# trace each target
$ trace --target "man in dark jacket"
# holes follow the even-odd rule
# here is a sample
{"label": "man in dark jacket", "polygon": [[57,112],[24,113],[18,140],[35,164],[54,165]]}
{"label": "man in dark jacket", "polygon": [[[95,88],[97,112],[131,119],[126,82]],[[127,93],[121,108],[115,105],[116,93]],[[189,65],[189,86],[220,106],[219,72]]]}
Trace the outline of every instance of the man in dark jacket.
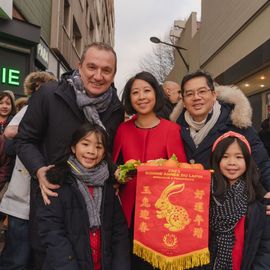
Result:
{"label": "man in dark jacket", "polygon": [[[79,68],[63,75],[60,82],[50,82],[42,85],[38,92],[34,93],[30,99],[27,111],[19,126],[18,134],[15,139],[16,150],[19,157],[29,172],[37,181],[32,181],[31,190],[30,227],[32,220],[34,225],[35,210],[33,206],[35,195],[39,185],[45,204],[50,204],[49,196],[57,196],[56,189],[60,186],[49,183],[45,176],[47,170],[64,156],[68,152],[72,134],[80,125],[87,121],[91,123],[96,123],[104,127],[109,135],[111,149],[115,133],[119,125],[124,119],[124,110],[117,96],[115,88],[111,87],[116,72],[117,60],[115,52],[112,47],[104,43],[94,43],[86,47],[83,53],[79,64]],[[33,237],[32,246],[38,249],[39,243],[34,243],[36,237]]]}
{"label": "man in dark jacket", "polygon": [[187,159],[191,163],[199,163],[204,164],[205,168],[209,168],[210,155],[213,143],[219,136],[228,131],[232,130],[242,134],[248,139],[252,149],[252,154],[254,158],[262,176],[262,182],[265,189],[270,192],[270,161],[267,152],[252,125],[251,120],[252,111],[248,100],[239,88],[232,86],[220,86],[214,87],[213,80],[209,74],[202,71],[197,71],[187,75],[182,79],[181,88],[183,98],[183,102],[185,109],[183,109],[182,103],[177,104],[171,116],[171,120],[176,120],[182,127],[181,132],[184,143]]}
{"label": "man in dark jacket", "polygon": [[163,91],[164,95],[164,104],[162,109],[158,112],[158,116],[162,117],[166,119],[169,119],[169,117],[176,104],[182,99],[180,88],[180,86],[177,82],[171,81],[165,81],[162,86]]}

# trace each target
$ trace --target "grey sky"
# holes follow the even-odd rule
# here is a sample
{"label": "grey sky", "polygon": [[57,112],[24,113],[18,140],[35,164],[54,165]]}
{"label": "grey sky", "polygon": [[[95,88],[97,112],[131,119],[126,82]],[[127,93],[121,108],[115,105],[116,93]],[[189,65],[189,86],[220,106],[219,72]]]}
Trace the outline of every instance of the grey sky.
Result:
{"label": "grey sky", "polygon": [[118,69],[115,81],[115,84],[119,92],[122,90],[127,80],[136,73],[140,71],[139,64],[140,60],[152,50],[152,46],[157,46],[149,41],[150,36],[156,36],[162,39],[169,30],[173,24],[174,20],[182,20],[187,19],[192,11],[197,12],[197,18],[200,18],[201,0],[138,0],[134,1],[128,0],[114,0],[115,6],[115,18],[116,22],[115,43],[115,47],[118,57]]}

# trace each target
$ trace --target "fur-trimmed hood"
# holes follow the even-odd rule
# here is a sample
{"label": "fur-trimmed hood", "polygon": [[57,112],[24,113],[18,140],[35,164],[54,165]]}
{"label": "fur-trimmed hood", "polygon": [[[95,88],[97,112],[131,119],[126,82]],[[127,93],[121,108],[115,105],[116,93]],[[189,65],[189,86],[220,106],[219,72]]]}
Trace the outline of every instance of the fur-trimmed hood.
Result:
{"label": "fur-trimmed hood", "polygon": [[[252,109],[248,99],[241,90],[237,86],[233,85],[220,85],[215,87],[215,91],[217,95],[217,100],[223,103],[227,103],[235,105],[230,115],[233,125],[239,128],[246,128],[252,126]],[[170,115],[170,120],[174,122],[177,120],[183,110],[183,104],[181,99],[177,104]]]}

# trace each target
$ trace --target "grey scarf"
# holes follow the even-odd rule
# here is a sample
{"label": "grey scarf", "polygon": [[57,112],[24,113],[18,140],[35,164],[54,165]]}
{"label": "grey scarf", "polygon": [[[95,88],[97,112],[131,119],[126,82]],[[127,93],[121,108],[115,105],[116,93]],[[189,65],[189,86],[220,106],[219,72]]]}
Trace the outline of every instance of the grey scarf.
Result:
{"label": "grey scarf", "polygon": [[95,97],[91,97],[87,95],[82,82],[81,77],[79,73],[79,70],[76,69],[68,80],[68,81],[73,87],[75,92],[77,104],[79,108],[83,110],[85,116],[90,123],[93,124],[95,123],[102,127],[106,130],[106,129],[100,119],[99,114],[100,113],[106,111],[110,104],[112,99],[113,90],[111,86],[106,92],[99,96]]}
{"label": "grey scarf", "polygon": [[[105,160],[101,161],[98,165],[93,168],[89,169],[84,168],[72,154],[69,158],[68,163],[70,165],[72,174],[73,174],[77,181],[78,187],[84,199],[87,209],[90,227],[93,228],[100,227],[101,223],[100,218],[100,213],[102,198],[102,189],[106,180],[109,178],[109,171],[107,162]],[[88,186],[93,186],[93,196],[89,193]]]}
{"label": "grey scarf", "polygon": [[206,123],[206,119],[205,118],[202,122],[198,122],[194,121],[192,117],[188,111],[186,110],[184,115],[185,119],[188,124],[190,128],[190,134],[193,140],[196,147],[196,149],[199,145],[215,125],[220,115],[221,111],[221,106],[218,101],[215,101],[214,105],[213,106],[213,111],[212,116]]}

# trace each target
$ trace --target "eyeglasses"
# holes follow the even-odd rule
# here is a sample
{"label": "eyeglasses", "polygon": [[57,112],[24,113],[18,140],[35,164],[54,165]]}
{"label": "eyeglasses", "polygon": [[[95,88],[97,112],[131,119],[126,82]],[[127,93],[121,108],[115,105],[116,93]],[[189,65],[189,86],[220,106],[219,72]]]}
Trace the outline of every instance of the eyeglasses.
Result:
{"label": "eyeglasses", "polygon": [[200,88],[196,90],[190,90],[186,91],[183,95],[186,99],[191,99],[195,97],[195,93],[196,94],[200,97],[205,97],[208,91],[211,91],[211,89],[207,88],[209,89],[202,87],[204,88]]}

